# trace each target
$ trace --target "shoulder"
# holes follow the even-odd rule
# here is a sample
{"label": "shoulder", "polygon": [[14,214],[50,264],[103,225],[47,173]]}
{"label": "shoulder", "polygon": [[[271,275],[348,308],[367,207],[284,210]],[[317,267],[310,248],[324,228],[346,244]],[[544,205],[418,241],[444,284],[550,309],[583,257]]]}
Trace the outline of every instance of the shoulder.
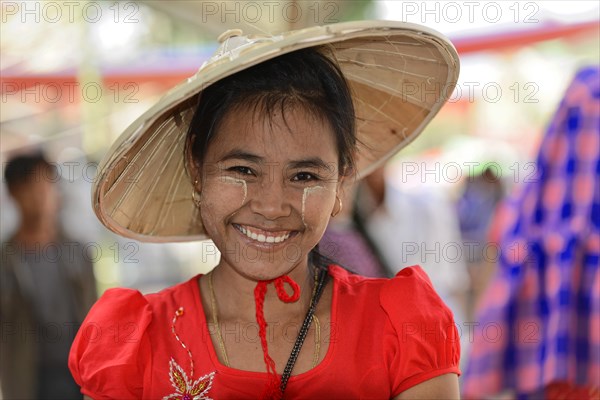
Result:
{"label": "shoulder", "polygon": [[452,312],[445,304],[436,292],[427,274],[417,265],[402,270],[381,289],[380,303],[387,315],[394,333],[389,341],[386,354],[393,376],[394,394],[397,394],[433,378],[446,374],[460,374],[459,366],[460,354],[460,339]]}
{"label": "shoulder", "polygon": [[340,294],[345,294],[344,302],[349,303],[340,307],[350,311],[344,317],[368,319],[371,326],[381,329],[378,333],[382,340],[382,350],[393,393],[395,395],[435,377],[450,373],[459,374],[460,347],[458,334],[451,311],[444,303],[434,289],[430,279],[420,266],[405,267],[392,279],[376,279],[357,276],[333,265],[330,270]]}
{"label": "shoulder", "polygon": [[403,269],[383,286],[379,297],[379,301],[398,337],[400,343],[406,344],[410,343],[413,349],[418,348],[425,350],[446,352],[446,354],[437,354],[444,359],[442,363],[451,363],[458,361],[459,349],[459,339],[453,313],[436,292],[428,276],[420,266],[411,266]]}
{"label": "shoulder", "polygon": [[99,327],[116,323],[121,323],[125,321],[134,321],[138,323],[142,321],[151,320],[152,316],[152,312],[147,297],[143,295],[137,290],[122,288],[107,289],[97,302],[93,306],[87,316],[84,325],[89,325],[94,324]]}
{"label": "shoulder", "polygon": [[142,332],[154,318],[161,318],[164,309],[172,309],[174,304],[185,304],[195,300],[194,286],[197,282],[197,276],[187,281],[165,289],[159,292],[145,295],[138,290],[125,288],[116,288],[108,289],[93,306],[87,316],[82,328],[92,325],[98,328],[134,323],[137,331]]}
{"label": "shoulder", "polygon": [[331,264],[329,267],[329,274],[335,283],[346,290],[351,290],[368,291],[377,290],[386,282],[390,279],[382,278],[378,278],[366,277],[352,272],[336,264]]}
{"label": "shoulder", "polygon": [[145,332],[152,319],[152,312],[147,300],[139,291],[128,289],[108,289],[93,306],[79,330],[72,345],[69,357],[69,367],[76,382],[81,387],[82,393],[95,399],[110,398],[132,398],[141,393],[142,383],[139,378],[142,373],[138,359],[149,354]]}
{"label": "shoulder", "polygon": [[372,321],[376,318],[385,320],[396,330],[401,332],[421,330],[434,325],[441,330],[448,330],[451,334],[454,327],[454,321],[452,312],[446,305],[435,290],[426,272],[419,266],[406,267],[400,271],[392,278],[369,278],[354,274],[338,266],[332,265],[329,272],[337,286],[336,292],[339,297],[339,309],[350,309],[353,315],[360,314],[364,318],[368,318]]}
{"label": "shoulder", "polygon": [[63,233],[60,233],[54,242],[54,244],[60,252],[61,258],[64,264],[90,264],[101,254],[102,250],[100,246],[97,242],[83,242]]}
{"label": "shoulder", "polygon": [[71,348],[69,359],[69,367],[75,380],[82,389],[82,393],[95,399],[110,398],[141,398],[143,391],[145,375],[152,362],[153,353],[149,336],[158,332],[151,332],[153,321],[166,319],[165,310],[171,310],[173,302],[188,301],[189,293],[194,279],[154,294],[144,295],[136,290],[119,288],[107,290],[93,306],[79,330]]}
{"label": "shoulder", "polygon": [[452,313],[442,300],[435,290],[429,277],[423,269],[419,266],[411,266],[403,269],[398,272],[395,277],[389,280],[382,286],[379,298],[383,309],[389,314],[391,319],[397,318],[400,314],[405,322],[414,319],[433,318],[438,319],[441,317],[451,323],[453,319]]}
{"label": "shoulder", "polygon": [[[369,278],[354,274],[333,264],[330,268],[330,274],[338,286],[339,290],[359,297],[366,301],[378,303],[386,313],[395,318],[400,313],[404,317],[409,317],[414,314],[431,313],[438,313],[445,314],[451,318],[452,314],[436,292],[429,277],[420,266],[413,266],[402,269],[392,279],[382,278]],[[418,305],[418,307],[409,307],[409,305]]]}

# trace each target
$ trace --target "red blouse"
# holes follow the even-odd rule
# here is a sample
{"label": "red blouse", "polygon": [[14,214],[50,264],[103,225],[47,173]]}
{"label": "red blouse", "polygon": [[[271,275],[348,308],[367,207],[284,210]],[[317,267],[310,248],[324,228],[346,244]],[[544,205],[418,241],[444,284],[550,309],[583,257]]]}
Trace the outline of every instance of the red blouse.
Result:
{"label": "red blouse", "polygon": [[[82,388],[82,393],[94,399],[210,399],[251,399],[260,395],[267,381],[267,373],[243,371],[224,366],[219,362],[211,341],[205,315],[201,304],[198,277],[155,294],[143,296],[140,292],[128,289],[109,289],[90,311],[71,348],[69,366],[75,379]],[[315,368],[290,378],[285,398],[369,398],[388,399],[413,386],[431,378],[448,373],[459,373],[459,338],[452,314],[435,292],[428,277],[420,267],[404,268],[394,279],[375,279],[353,275],[338,266],[331,266],[329,272],[333,280],[333,291],[329,347],[323,360]]]}

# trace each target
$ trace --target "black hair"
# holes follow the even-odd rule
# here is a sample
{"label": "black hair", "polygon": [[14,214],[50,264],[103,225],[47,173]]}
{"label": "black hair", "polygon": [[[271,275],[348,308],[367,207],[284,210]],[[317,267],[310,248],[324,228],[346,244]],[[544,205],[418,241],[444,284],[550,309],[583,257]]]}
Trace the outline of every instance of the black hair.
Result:
{"label": "black hair", "polygon": [[285,110],[299,105],[315,116],[329,123],[334,132],[339,155],[338,170],[341,175],[350,175],[355,171],[354,154],[356,146],[355,115],[350,89],[342,72],[327,48],[323,46],[318,48],[309,48],[295,51],[264,62],[222,79],[206,88],[199,97],[198,104],[188,129],[184,153],[186,168],[194,162],[196,167],[200,168],[208,147],[224,118],[231,112],[240,107],[250,105],[267,117],[278,107],[283,115]]}
{"label": "black hair", "polygon": [[35,154],[20,155],[13,158],[7,163],[4,172],[4,178],[8,188],[12,192],[17,186],[44,179],[56,182],[57,170],[52,164],[48,162],[43,153],[33,153]]}

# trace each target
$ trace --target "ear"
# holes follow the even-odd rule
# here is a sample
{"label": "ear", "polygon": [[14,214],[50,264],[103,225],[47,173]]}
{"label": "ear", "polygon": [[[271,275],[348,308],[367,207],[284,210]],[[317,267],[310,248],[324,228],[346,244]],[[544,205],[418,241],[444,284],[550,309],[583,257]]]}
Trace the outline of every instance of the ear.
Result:
{"label": "ear", "polygon": [[188,171],[191,179],[191,183],[192,189],[191,194],[192,200],[197,208],[200,208],[201,200],[200,201],[201,185],[201,178],[200,174],[201,172],[198,168],[192,167],[188,167]]}
{"label": "ear", "polygon": [[192,181],[192,185],[194,190],[198,193],[201,193],[201,180],[199,179],[194,179],[194,181]]}
{"label": "ear", "polygon": [[197,162],[192,155],[191,150],[191,146],[187,145],[186,147],[186,151],[184,159],[184,164],[185,168],[189,175],[191,184],[194,188],[195,191],[199,193],[201,190],[201,170],[200,166]]}
{"label": "ear", "polygon": [[338,181],[336,185],[336,195],[342,197],[344,193],[344,188],[346,180],[346,178],[345,176],[341,176]]}
{"label": "ear", "polygon": [[356,181],[354,175],[341,175],[336,185],[336,193],[341,196],[345,195],[347,191],[351,190]]}
{"label": "ear", "polygon": [[191,182],[193,188],[197,193],[201,193],[202,189],[202,174],[201,170],[197,169],[193,174]]}
{"label": "ear", "polygon": [[195,166],[189,164],[188,169],[188,170],[190,178],[190,182],[193,188],[193,190],[200,194],[201,191],[201,182],[202,182],[200,169]]}

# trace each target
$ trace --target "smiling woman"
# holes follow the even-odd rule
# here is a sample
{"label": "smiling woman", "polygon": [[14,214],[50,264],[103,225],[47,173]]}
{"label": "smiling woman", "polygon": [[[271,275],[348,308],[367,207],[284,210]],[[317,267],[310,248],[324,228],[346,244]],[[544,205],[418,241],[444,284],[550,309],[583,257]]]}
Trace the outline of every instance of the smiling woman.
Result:
{"label": "smiling woman", "polygon": [[[296,111],[286,111],[288,127],[280,116],[272,116],[271,121],[255,119],[247,110],[234,115],[230,114],[219,130],[216,141],[211,144],[200,171],[202,177],[195,186],[199,196],[201,215],[207,234],[219,248],[225,250],[221,263],[235,269],[237,264],[243,263],[237,271],[246,277],[255,280],[268,280],[286,274],[301,260],[307,261],[307,253],[315,247],[323,234],[334,205],[339,179],[321,179],[326,172],[319,165],[333,165],[337,163],[337,152],[332,133],[327,125],[315,123],[300,109]],[[242,249],[248,246],[260,250],[255,258],[243,252],[238,263],[232,260],[237,254],[236,249]],[[310,142],[323,144],[318,147],[306,147]],[[291,258],[289,252],[291,248],[299,250]],[[246,154],[235,150],[238,146],[246,150]],[[204,165],[215,165],[214,170]],[[317,160],[309,164],[306,160]],[[298,164],[308,165],[301,168]],[[244,121],[250,121],[246,127]]]}
{"label": "smiling woman", "polygon": [[[189,128],[186,148],[187,164],[199,198],[201,218],[207,234],[223,252],[221,264],[252,280],[269,280],[292,272],[307,271],[308,253],[316,246],[323,234],[334,206],[342,179],[352,172],[354,143],[354,110],[349,89],[339,68],[319,49],[309,48],[284,55],[221,80],[204,91]],[[239,255],[241,260],[232,260]]]}
{"label": "smiling woman", "polygon": [[416,26],[392,22],[357,22],[308,29],[274,37],[243,37],[227,34],[217,54],[191,79],[130,127],[105,161],[95,190],[96,212],[105,225],[124,236],[157,241],[211,239],[223,255],[215,270],[154,295],[143,296],[138,292],[120,289],[109,290],[90,312],[71,350],[70,367],[84,394],[92,398],[164,398],[168,399],[249,398],[457,398],[459,343],[451,312],[436,294],[427,275],[418,267],[405,268],[393,279],[369,279],[353,275],[318,253],[318,244],[330,219],[341,211],[342,181],[366,175],[414,138],[444,103],[457,76],[458,62],[452,46],[435,33]]}

